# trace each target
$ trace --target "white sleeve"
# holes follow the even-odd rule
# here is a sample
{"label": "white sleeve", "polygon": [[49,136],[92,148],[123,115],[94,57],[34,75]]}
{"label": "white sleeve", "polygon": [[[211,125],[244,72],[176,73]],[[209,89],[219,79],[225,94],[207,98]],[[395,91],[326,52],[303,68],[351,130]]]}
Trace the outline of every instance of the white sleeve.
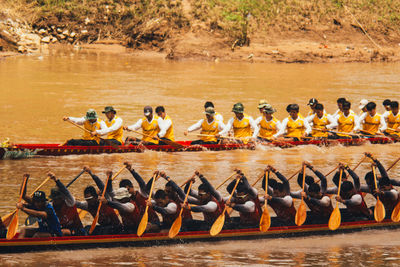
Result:
{"label": "white sleeve", "polygon": [[282,128],[282,124],[278,119],[276,123],[277,131],[278,133]]}
{"label": "white sleeve", "polygon": [[231,129],[233,124],[234,118],[231,118],[225,126],[223,130],[219,132],[220,135],[224,135],[228,134],[229,130]]}
{"label": "white sleeve", "polygon": [[215,120],[218,121],[223,122],[223,116],[220,114],[218,114],[214,116]]}
{"label": "white sleeve", "polygon": [[339,114],[340,110],[338,108],[335,113],[334,112],[333,117],[340,116]]}
{"label": "white sleeve", "polygon": [[288,195],[283,198],[283,202],[282,202],[286,207],[290,207],[292,205],[293,201],[292,197]]}
{"label": "white sleeve", "polygon": [[385,120],[386,121],[390,113],[390,111],[385,111],[383,114],[383,116]]}
{"label": "white sleeve", "polygon": [[305,134],[310,134],[312,130],[312,129],[309,124],[307,120],[304,120],[305,132]]}
{"label": "white sleeve", "polygon": [[361,130],[363,126],[365,118],[366,118],[367,114],[365,111],[359,118],[357,121],[357,122],[356,126],[357,130]]}
{"label": "white sleeve", "polygon": [[117,130],[122,127],[123,121],[121,118],[117,118],[114,124],[110,127],[103,128],[99,130],[98,130],[95,132],[101,135],[104,135]]}
{"label": "white sleeve", "polygon": [[189,132],[195,131],[202,128],[201,127],[201,126],[204,121],[204,119],[199,120],[197,123],[196,123],[190,126],[187,130]]}
{"label": "white sleeve", "polygon": [[282,121],[280,130],[273,136],[275,138],[281,136],[285,134],[288,121],[288,118],[286,118]]}
{"label": "white sleeve", "polygon": [[165,208],[165,211],[169,214],[175,214],[177,211],[177,205],[174,203],[173,202],[169,203]]}
{"label": "white sleeve", "polygon": [[259,124],[261,121],[263,117],[261,116],[260,116],[255,120],[255,124],[258,125],[259,125]]}
{"label": "white sleeve", "polygon": [[159,117],[158,119],[158,123],[160,128],[160,132],[158,133],[159,137],[164,137],[166,133],[171,126],[172,125],[172,121],[170,119],[164,120],[163,119]]}
{"label": "white sleeve", "polygon": [[330,124],[325,127],[328,129],[332,129],[338,126],[337,120],[332,116],[328,114],[327,117]]}
{"label": "white sleeve", "polygon": [[316,115],[316,113],[312,114],[306,117],[307,122],[310,123],[312,122]]}
{"label": "white sleeve", "polygon": [[223,121],[218,121],[218,131],[222,131],[225,127],[225,123],[224,125]]}
{"label": "white sleeve", "polygon": [[261,116],[257,118],[254,122],[257,126],[257,128],[258,129],[254,130],[252,138],[253,136],[253,138],[257,138],[257,137],[259,133],[260,127],[259,125],[263,117]]}
{"label": "white sleeve", "polygon": [[135,130],[135,131],[141,128],[143,121],[142,119],[139,119],[135,124],[128,126],[128,129],[131,130]]}
{"label": "white sleeve", "polygon": [[73,117],[68,117],[69,120],[79,125],[83,125],[86,120],[85,117],[79,117],[81,118]]}
{"label": "white sleeve", "polygon": [[380,117],[380,123],[381,127],[378,129],[382,132],[384,132],[387,128],[386,120],[385,119],[383,115]]}

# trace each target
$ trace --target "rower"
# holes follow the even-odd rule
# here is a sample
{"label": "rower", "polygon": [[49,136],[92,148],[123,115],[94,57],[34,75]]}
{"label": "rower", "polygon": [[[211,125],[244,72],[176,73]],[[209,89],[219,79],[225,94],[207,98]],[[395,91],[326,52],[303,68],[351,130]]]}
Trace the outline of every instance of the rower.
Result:
{"label": "rower", "polygon": [[314,115],[316,111],[315,110],[315,106],[319,103],[317,99],[315,98],[311,98],[308,102],[308,104],[306,105],[310,106],[310,110],[311,109],[308,113],[307,118],[310,116]]}
{"label": "rower", "polygon": [[257,124],[257,129],[255,130],[253,134],[253,138],[257,138],[258,140],[263,141],[271,139],[275,133],[276,134],[281,128],[281,124],[280,121],[276,119],[273,115],[276,111],[270,104],[266,104],[262,110],[262,112],[263,116],[258,117],[255,121],[256,126]]}
{"label": "rower", "polygon": [[216,135],[218,134],[218,132],[223,130],[225,126],[222,121],[217,120],[216,117],[215,112],[213,107],[207,107],[205,111],[206,119],[202,119],[188,128],[184,133],[186,136],[190,132],[195,131],[199,129],[201,129],[200,135],[200,140],[196,140],[191,142],[191,145],[198,144],[217,144],[218,142]]}
{"label": "rower", "polygon": [[391,113],[391,100],[389,99],[385,99],[382,104],[385,110],[386,111],[382,114],[385,119],[386,123],[387,121],[387,116],[388,118],[390,111]]}
{"label": "rower", "polygon": [[106,135],[108,136],[106,138],[107,142],[101,142],[99,143],[102,145],[107,145],[108,141],[116,145],[121,145],[122,143],[123,129],[123,121],[120,117],[116,116],[116,110],[111,106],[107,106],[102,113],[106,115],[107,121],[106,119],[105,123],[107,127],[106,128],[92,131],[92,135],[99,135],[101,136]]}
{"label": "rower", "polygon": [[311,133],[312,130],[307,120],[299,116],[299,106],[296,104],[291,104],[287,109],[289,113],[289,117],[286,118],[282,121],[281,128],[278,133],[272,136],[275,138],[282,136],[285,134],[287,135],[284,137],[289,137],[295,139],[293,140],[297,141]]}
{"label": "rower", "polygon": [[365,113],[367,112],[367,110],[366,105],[370,102],[366,99],[362,99],[361,101],[360,99],[359,108],[360,110],[359,117]]}
{"label": "rower", "polygon": [[62,236],[61,227],[59,220],[56,214],[52,205],[47,201],[45,192],[39,191],[34,192],[32,197],[26,195],[27,184],[29,179],[29,174],[25,174],[23,178],[26,178],[26,184],[25,189],[23,193],[23,199],[28,203],[24,203],[20,202],[16,204],[17,208],[29,215],[37,218],[39,227],[37,228],[22,228],[18,238],[22,238],[31,237],[35,238],[46,237]]}
{"label": "rower", "polygon": [[[127,188],[130,194],[130,198],[135,202],[140,211],[140,216],[142,217],[145,211],[146,205],[146,201],[148,197],[148,193],[146,188],[146,184],[143,179],[132,167],[128,162],[124,162],[125,166],[131,173],[134,178],[137,182],[139,186],[139,190],[135,190],[135,189],[132,183],[129,179],[122,179],[119,184],[119,187],[122,188],[122,187]],[[159,232],[160,222],[159,218],[155,211],[150,207],[148,209],[148,224],[145,231],[148,232]]]}
{"label": "rower", "polygon": [[[113,234],[117,234],[121,232],[122,226],[120,222],[118,217],[113,208],[108,205],[101,205],[99,213],[98,224],[94,230],[92,234],[94,235]],[[84,190],[84,195],[85,201],[77,201],[76,204],[77,208],[88,211],[94,218],[96,217],[99,203],[99,198],[98,194],[96,190],[93,186],[87,186]],[[91,169],[85,166],[84,169],[92,178],[101,192],[104,190],[104,184],[96,175],[92,173]],[[111,172],[109,170],[106,174],[107,176],[111,176]],[[108,189],[105,195],[109,197]],[[88,228],[88,226],[84,229]]]}
{"label": "rower", "polygon": [[[257,228],[260,222],[262,211],[259,199],[258,200],[257,190],[251,187],[246,178],[241,172],[240,175],[240,181],[232,198],[231,197],[231,201],[226,203],[230,207],[239,212],[239,217],[231,217],[232,223],[233,228]],[[233,180],[227,187],[227,191],[231,194],[235,184],[237,180]]]}
{"label": "rower", "polygon": [[76,201],[64,184],[60,180],[56,178],[55,174],[49,171],[48,176],[56,183],[56,187],[51,189],[51,193],[49,197],[52,199],[53,207],[59,220],[61,225],[61,229],[63,236],[76,235],[85,235],[85,231],[78,213],[76,205]]}
{"label": "rower", "polygon": [[[218,121],[222,123],[223,124],[224,124],[223,121],[223,117],[220,113],[215,111],[215,115],[214,116],[216,121]],[[207,108],[211,107],[215,110],[214,104],[210,101],[206,101],[208,102],[205,102],[204,106],[205,112]]]}
{"label": "rower", "polygon": [[230,119],[223,130],[218,135],[227,135],[230,130],[233,129],[234,137],[238,139],[237,142],[242,143],[248,143],[250,137],[252,137],[252,133],[257,130],[257,126],[255,122],[252,117],[244,113],[244,108],[243,104],[239,102],[239,103],[234,104],[232,111],[235,113],[235,117]]}
{"label": "rower", "polygon": [[[159,122],[160,132],[156,135],[161,139],[166,139],[171,141],[175,141],[174,134],[174,128],[172,120],[169,115],[166,114],[165,109],[163,106],[160,106],[156,107],[155,111],[159,118]],[[159,145],[166,145],[163,141],[159,141]]]}
{"label": "rower", "polygon": [[98,118],[96,111],[94,109],[90,109],[86,112],[86,116],[78,118],[74,117],[64,117],[63,120],[66,121],[70,121],[74,123],[79,125],[83,125],[84,128],[90,132],[84,131],[82,139],[71,139],[67,141],[66,145],[73,146],[96,146],[100,144],[100,139],[98,135],[93,135],[89,133],[98,130],[107,128],[106,124]]}
{"label": "rower", "polygon": [[172,225],[175,220],[179,215],[180,210],[179,210],[178,206],[173,200],[169,199],[168,195],[164,190],[158,189],[154,195],[154,201],[147,202],[148,206],[153,208],[156,212],[160,213],[162,217],[162,222],[160,228],[161,228],[161,232],[168,232]]}
{"label": "rower", "polygon": [[[197,213],[203,213],[203,220],[193,220],[186,223],[186,228],[191,231],[198,230],[209,230],[215,221],[222,213],[224,209],[225,205],[223,199],[220,194],[209,182],[204,176],[196,170],[195,175],[199,177],[199,178],[202,183],[198,186],[198,190],[191,189],[190,194],[188,198],[188,204],[184,205],[183,208],[192,212]],[[195,182],[195,177],[193,177],[191,182]],[[188,185],[187,183],[185,190],[186,192],[188,189]],[[225,220],[229,219],[229,215],[227,215]],[[189,204],[195,204],[195,206],[189,206]]]}
{"label": "rower", "polygon": [[[306,175],[305,178],[305,183],[304,192],[300,190],[296,192],[291,192],[291,196],[294,198],[301,199],[302,196],[305,202],[310,210],[309,215],[307,215],[307,223],[327,223],[333,210],[332,204],[330,198],[326,193],[327,189],[327,182],[326,178],[322,173],[317,170],[308,162],[304,162],[304,165],[312,171],[319,178],[321,182],[321,186],[314,181],[313,177]],[[298,183],[300,187],[302,187],[303,181],[303,172],[301,171],[298,176]]]}
{"label": "rower", "polygon": [[[319,129],[321,130],[317,130],[313,129],[311,134],[313,137],[324,138],[328,138],[328,134],[325,130],[330,130],[336,127],[337,127],[337,123],[335,119],[330,115],[324,112],[324,107],[322,104],[318,103],[314,106],[315,114],[311,115],[312,116],[307,117],[307,121],[311,124],[313,128]],[[340,112],[341,116],[343,113],[343,104],[342,106],[342,112]]]}
{"label": "rower", "polygon": [[[144,106],[144,116],[141,120],[140,118],[135,124],[123,128],[126,130],[132,130],[136,131],[142,127],[143,135],[144,133],[143,138],[140,142],[146,145],[158,145],[159,143],[158,139],[155,138],[160,131],[160,124],[162,124],[162,120],[156,115],[153,115],[153,111],[152,107],[148,106]],[[128,136],[127,141],[140,141],[140,139],[134,138],[129,138]]]}
{"label": "rower", "polygon": [[344,99],[346,98],[338,98],[337,100],[337,104],[338,108],[334,114],[331,116],[335,117],[340,115],[343,111],[343,103],[348,100]]}
{"label": "rower", "polygon": [[[268,205],[275,211],[276,217],[271,219],[271,226],[284,226],[295,225],[295,219],[296,211],[292,197],[290,195],[290,186],[288,181],[285,176],[284,176],[274,168],[269,165],[265,170],[265,172],[272,171],[270,172],[274,173],[281,182],[276,182],[276,180],[272,179],[268,182],[268,189],[265,188],[265,182],[266,176],[264,175],[262,183],[262,188],[268,192],[266,196],[268,200]],[[264,203],[265,198],[264,196],[260,198],[260,203]]]}
{"label": "rower", "polygon": [[[357,130],[356,125],[357,127],[358,117],[351,109],[351,103],[347,101],[342,104],[342,108],[343,112],[339,115],[336,118],[338,126],[337,130],[339,131],[337,132],[347,133],[351,133],[355,130]],[[347,135],[341,134],[337,133],[338,138],[346,138],[350,137]]]}
{"label": "rower", "polygon": [[385,120],[382,115],[376,112],[376,104],[373,102],[369,102],[366,106],[367,112],[362,115],[359,119],[359,124],[358,128],[360,129],[363,134],[369,135],[373,135],[378,134],[385,131],[387,127]]}
{"label": "rower", "polygon": [[388,129],[385,132],[386,135],[391,135],[398,138],[399,136],[400,138],[400,120],[399,103],[396,101],[392,101],[390,105],[391,106],[391,110],[385,119],[387,120],[387,125]]}

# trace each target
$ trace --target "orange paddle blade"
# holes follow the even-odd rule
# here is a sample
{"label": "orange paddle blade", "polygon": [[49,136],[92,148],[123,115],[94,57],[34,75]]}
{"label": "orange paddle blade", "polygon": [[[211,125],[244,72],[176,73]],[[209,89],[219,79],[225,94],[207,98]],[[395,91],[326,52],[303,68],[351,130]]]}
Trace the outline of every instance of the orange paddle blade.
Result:
{"label": "orange paddle blade", "polygon": [[271,223],[271,218],[269,213],[267,209],[265,208],[262,214],[260,222],[260,231],[263,232],[267,232],[270,227]]}
{"label": "orange paddle blade", "polygon": [[9,240],[13,238],[16,234],[18,227],[18,209],[17,211],[14,215],[9,225],[6,238]]}
{"label": "orange paddle blade", "polygon": [[400,220],[400,202],[398,202],[393,211],[391,217],[392,221],[397,222],[399,222]]}
{"label": "orange paddle blade", "polygon": [[381,222],[385,217],[386,216],[386,212],[383,204],[380,200],[378,196],[377,198],[377,201],[374,210],[374,217],[377,222]]}
{"label": "orange paddle blade", "polygon": [[307,217],[307,214],[306,205],[304,201],[305,200],[302,200],[297,210],[295,217],[295,221],[296,225],[301,226],[305,221]]}
{"label": "orange paddle blade", "polygon": [[328,224],[329,229],[333,231],[339,228],[339,227],[341,223],[341,215],[338,204],[336,204],[336,206],[332,213],[331,214]]}
{"label": "orange paddle blade", "polygon": [[223,227],[225,222],[225,209],[223,213],[218,217],[212,226],[210,230],[210,234],[211,236],[215,236],[219,234]]}
{"label": "orange paddle blade", "polygon": [[172,225],[169,231],[169,238],[172,238],[176,236],[179,232],[181,228],[182,222],[182,218],[181,213],[176,219]]}
{"label": "orange paddle blade", "polygon": [[138,227],[137,234],[139,236],[141,236],[145,231],[147,227],[148,219],[148,206],[146,206],[146,208],[142,218]]}
{"label": "orange paddle blade", "polygon": [[14,216],[14,215],[17,211],[17,209],[14,210],[14,211],[2,217],[1,219],[3,223],[7,228],[11,222],[12,216]]}

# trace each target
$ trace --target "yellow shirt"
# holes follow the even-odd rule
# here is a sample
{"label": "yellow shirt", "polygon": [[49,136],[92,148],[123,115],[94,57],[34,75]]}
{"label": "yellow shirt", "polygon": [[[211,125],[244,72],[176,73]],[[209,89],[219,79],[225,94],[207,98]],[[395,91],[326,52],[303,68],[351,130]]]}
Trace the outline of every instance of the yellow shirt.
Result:
{"label": "yellow shirt", "polygon": [[378,113],[376,113],[372,118],[369,113],[368,113],[364,120],[363,126],[363,130],[373,135],[377,133],[379,129],[379,127],[381,123],[381,115]]}
{"label": "yellow shirt", "polygon": [[243,120],[238,120],[236,116],[234,117],[233,126],[234,137],[241,138],[246,137],[250,137],[252,136],[252,132],[250,123],[250,119],[248,115],[246,114],[242,114],[245,116],[241,119]]}
{"label": "yellow shirt", "polygon": [[[84,125],[83,123],[84,128],[91,132],[101,129],[101,125],[100,124],[101,120],[99,119],[97,119],[95,123],[91,123],[89,120],[85,120]],[[98,144],[100,140],[101,139],[97,136],[94,136],[92,135],[88,132],[84,131],[83,136],[83,140],[95,140]]]}
{"label": "yellow shirt", "polygon": [[173,122],[169,115],[166,115],[164,119],[165,120],[169,119],[171,121],[171,125],[168,129],[164,137],[165,138],[166,138],[172,141],[175,141],[174,135]]}
{"label": "yellow shirt", "polygon": [[273,116],[271,120],[269,121],[268,122],[264,116],[263,116],[259,124],[260,126],[259,134],[258,135],[263,138],[269,138],[278,132],[277,125],[278,120]]}
{"label": "yellow shirt", "polygon": [[[394,115],[392,111],[390,111],[389,115],[387,118],[387,120],[388,128],[397,129],[400,125],[400,112],[397,113],[397,115]],[[390,133],[388,134],[393,134],[399,136],[400,136],[400,132],[392,131],[394,130],[387,129],[386,132]]]}
{"label": "yellow shirt", "polygon": [[[325,112],[322,117],[323,118],[319,118],[316,114],[314,117],[313,121],[313,128],[322,129],[327,129],[326,126],[329,125],[329,121]],[[328,133],[326,132],[319,131],[315,130],[312,130],[312,136],[315,137],[328,137]]]}
{"label": "yellow shirt", "polygon": [[218,134],[219,130],[219,122],[215,119],[210,123],[209,124],[207,119],[204,119],[201,125],[201,130],[200,134],[207,135],[212,135],[210,136],[201,136],[201,140],[205,142],[216,142],[217,140],[217,139],[214,135]]}
{"label": "yellow shirt", "polygon": [[153,118],[151,122],[148,122],[147,118],[145,117],[142,118],[142,130],[144,134],[149,135],[147,136],[143,136],[143,138],[142,140],[146,142],[150,142],[156,144],[158,144],[158,140],[156,139],[150,138],[156,136],[160,131],[160,129],[158,123],[158,116],[154,115],[153,114]]}
{"label": "yellow shirt", "polygon": [[286,132],[287,132],[286,136],[289,137],[295,137],[299,138],[302,137],[305,131],[304,121],[304,117],[300,117],[300,114],[299,114],[297,119],[295,122],[289,115],[286,128]]}
{"label": "yellow shirt", "polygon": [[348,133],[352,132],[355,126],[356,122],[355,113],[348,113],[350,114],[346,117],[343,113],[341,113],[338,119],[338,131],[340,132],[344,132]]}
{"label": "yellow shirt", "polygon": [[[123,127],[121,126],[120,128],[112,132],[108,133],[106,139],[113,139],[117,140],[122,143],[123,131]],[[115,115],[112,121],[106,120],[105,123],[108,126],[106,127],[111,127],[115,122],[118,117],[116,116]]]}

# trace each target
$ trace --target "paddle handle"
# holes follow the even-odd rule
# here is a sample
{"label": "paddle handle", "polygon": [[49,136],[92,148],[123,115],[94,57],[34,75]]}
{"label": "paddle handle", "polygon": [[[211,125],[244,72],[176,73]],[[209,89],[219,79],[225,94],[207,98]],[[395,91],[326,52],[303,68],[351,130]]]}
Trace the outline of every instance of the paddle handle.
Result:
{"label": "paddle handle", "polygon": [[234,173],[224,180],[221,184],[216,187],[216,191],[217,190],[223,185],[237,173],[235,171]]}
{"label": "paddle handle", "polygon": [[258,177],[256,181],[252,184],[252,188],[253,187],[264,177],[265,173],[264,173],[259,177]]}
{"label": "paddle handle", "polygon": [[124,167],[121,167],[119,171],[111,178],[111,181],[114,181],[117,177],[126,167],[127,166],[122,166]]}
{"label": "paddle handle", "polygon": [[267,174],[265,181],[265,194],[264,207],[266,210],[267,206],[267,202],[268,188],[268,182],[270,175],[270,169],[269,171],[268,169]]}
{"label": "paddle handle", "polygon": [[89,130],[85,128],[80,125],[79,125],[74,122],[70,120],[68,120],[66,121],[77,127],[86,132],[91,133],[91,131],[89,131]]}
{"label": "paddle handle", "polygon": [[374,178],[375,188],[376,191],[378,189],[377,185],[376,176],[376,171],[374,165],[371,165],[372,170]]}
{"label": "paddle handle", "polygon": [[[102,206],[102,202],[100,200],[98,206],[97,210],[96,215],[92,223],[91,227],[89,231],[89,234],[92,234],[96,226],[99,216],[100,210]],[[106,182],[104,186],[103,192],[102,193],[102,197],[104,197],[107,189],[108,183],[110,179],[110,176],[107,176]]]}
{"label": "paddle handle", "polygon": [[[302,188],[302,192],[304,192],[305,184],[305,180],[306,166],[307,165],[303,164],[303,175]],[[301,198],[301,201],[303,201],[303,195]]]}
{"label": "paddle handle", "polygon": [[336,167],[326,174],[325,173],[325,177],[329,175],[335,171],[339,166],[338,164]]}
{"label": "paddle handle", "polygon": [[400,156],[399,158],[385,171],[389,171],[391,169],[400,161]]}
{"label": "paddle handle", "polygon": [[161,139],[157,136],[152,136],[138,131],[129,129],[128,128],[125,130],[132,132],[143,135],[144,136],[154,139],[156,139],[160,141]]}
{"label": "paddle handle", "polygon": [[365,155],[360,161],[352,170],[355,171],[365,159],[366,157]]}
{"label": "paddle handle", "polygon": [[[338,187],[338,191],[337,196],[340,196],[341,184],[342,179],[343,169],[340,169],[339,180]],[[337,204],[338,206],[338,203]]]}
{"label": "paddle handle", "polygon": [[288,182],[289,181],[294,177],[301,172],[302,168],[298,170],[298,171],[288,178]]}
{"label": "paddle handle", "polygon": [[73,184],[85,171],[86,170],[82,170],[77,176],[66,185],[66,189],[67,188]]}
{"label": "paddle handle", "polygon": [[52,177],[47,177],[36,189],[32,192],[30,196],[33,197],[33,194],[37,191],[41,189],[51,178]]}
{"label": "paddle handle", "polygon": [[27,177],[24,177],[23,184],[22,182],[21,190],[18,202],[21,202],[22,200],[23,195],[25,190],[27,181]]}
{"label": "paddle handle", "polygon": [[[237,178],[237,180],[233,189],[227,201],[228,203],[230,201],[233,195],[234,194],[240,180],[240,178]],[[227,207],[228,206],[225,206],[225,211]]]}
{"label": "paddle handle", "polygon": [[[189,194],[190,193],[193,182],[194,181],[190,181],[190,182],[187,193],[186,194],[185,198],[183,202],[182,206],[184,205],[186,204]],[[179,217],[181,216],[183,211],[183,207],[181,207],[181,208],[180,212]]]}

